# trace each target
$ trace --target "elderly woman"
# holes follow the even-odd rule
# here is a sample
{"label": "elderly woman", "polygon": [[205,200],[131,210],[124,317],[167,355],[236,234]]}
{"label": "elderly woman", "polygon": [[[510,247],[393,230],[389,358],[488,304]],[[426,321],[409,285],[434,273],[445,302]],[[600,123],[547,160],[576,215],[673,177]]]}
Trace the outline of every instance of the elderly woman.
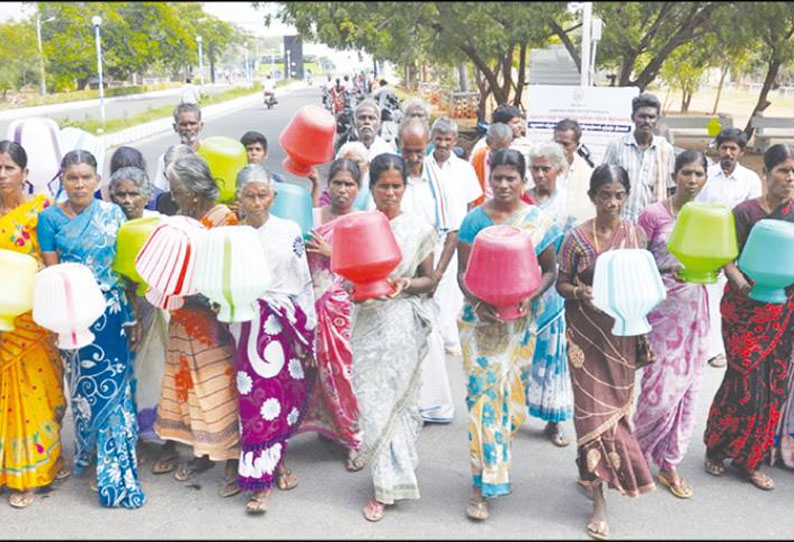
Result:
{"label": "elderly woman", "polygon": [[[522,367],[533,358],[539,308],[536,301],[552,286],[556,275],[555,244],[561,234],[551,218],[536,206],[527,204],[520,199],[524,189],[525,160],[521,153],[511,149],[499,149],[492,154],[489,183],[495,197],[468,213],[461,225],[458,236],[458,282],[465,299],[461,316],[458,322],[463,353],[464,370],[467,376],[467,391],[466,402],[469,413],[469,454],[473,483],[472,494],[467,507],[467,516],[475,520],[486,520],[489,514],[486,500],[510,494],[509,470],[512,458],[512,439],[526,418],[526,399],[521,380]],[[511,321],[502,321],[496,307],[478,298],[466,288],[464,279],[476,234],[485,228],[497,224],[511,225],[526,231],[531,238],[542,272],[541,282],[537,290],[519,305],[523,316]]]}
{"label": "elderly woman", "polygon": [[349,450],[345,465],[348,471],[359,471],[364,465],[359,453],[362,437],[359,422],[358,402],[352,388],[352,352],[350,342],[350,331],[352,306],[350,298],[343,286],[344,280],[330,270],[330,259],[334,228],[337,218],[357,211],[353,206],[361,181],[361,173],[355,161],[343,158],[332,162],[329,169],[328,184],[331,195],[331,203],[315,210],[315,228],[311,233],[312,239],[306,243],[309,267],[313,282],[316,302],[317,324],[316,357],[318,369],[317,382],[311,393],[308,411],[298,432],[315,431],[325,437],[336,441]]}
{"label": "elderly woman", "polygon": [[378,211],[386,215],[403,259],[388,277],[396,289],[386,297],[355,304],[352,320],[353,383],[360,410],[361,425],[364,437],[363,454],[365,462],[371,466],[374,485],[374,497],[362,510],[368,521],[380,521],[386,507],[401,499],[419,499],[419,491],[415,470],[418,463],[416,443],[421,425],[418,406],[423,361],[427,351],[427,337],[430,331],[430,320],[420,296],[435,290],[436,283],[433,272],[433,250],[436,241],[434,229],[414,215],[402,212],[401,201],[407,184],[407,169],[402,157],[389,153],[376,156],[370,164],[370,186]]}
{"label": "elderly woman", "polygon": [[[173,442],[180,442],[193,448],[194,459],[180,465],[173,475],[176,480],[185,481],[213,466],[213,461],[226,461],[225,476],[219,492],[223,498],[239,493],[236,476],[239,448],[238,412],[233,370],[232,341],[226,330],[218,321],[207,299],[199,294],[185,298],[185,306],[170,313],[167,352],[160,399],[157,407],[155,431],[160,438],[171,442],[165,446],[153,468],[155,474],[173,471],[179,458]],[[206,162],[196,154],[186,154],[168,165],[166,171],[173,199],[180,213],[199,221],[207,228],[237,224],[236,216],[226,206],[215,203],[220,193]]]}
{"label": "elderly woman", "polygon": [[[165,351],[168,334],[168,326],[164,311],[153,306],[142,296],[135,295],[135,284],[128,283],[127,294],[133,305],[142,334],[141,342],[135,347],[134,380],[134,394],[137,411],[140,437],[143,441],[157,443],[161,442],[154,430],[157,404],[159,400],[165,361]],[[122,208],[127,220],[160,216],[158,212],[145,209],[145,205],[150,199],[152,191],[149,179],[145,171],[136,167],[122,167],[112,174],[109,183],[109,191],[111,200]]]}
{"label": "elderly woman", "polygon": [[432,111],[430,104],[423,100],[418,98],[413,98],[405,101],[402,107],[404,115],[404,119],[407,120],[413,118],[418,118],[426,123],[430,123],[430,118]]}
{"label": "elderly woman", "polygon": [[681,266],[677,259],[669,253],[667,247],[678,212],[687,203],[694,200],[706,182],[707,163],[705,155],[701,151],[689,150],[677,155],[673,175],[678,187],[674,196],[646,207],[639,216],[638,224],[646,233],[650,250],[653,254],[667,291],[667,297],[647,316],[653,330],[647,335],[657,361],[643,369],[641,387],[633,419],[635,434],[646,458],[659,466],[658,482],[668,488],[674,496],[684,499],[692,497],[692,487],[677,473],[677,466],[684,458],[692,435],[696,402],[706,358],[708,342],[709,318],[706,289],[704,285],[683,282],[675,276]]}
{"label": "elderly woman", "polygon": [[[554,288],[549,288],[541,299],[543,311],[538,317],[537,341],[532,362],[522,373],[529,414],[547,422],[544,432],[556,446],[564,447],[570,444],[561,424],[573,417],[572,393],[567,361],[565,333],[564,300]],[[535,186],[528,192],[533,201],[553,219],[564,235],[571,230],[576,220],[571,214],[566,203],[566,186],[558,186],[558,181],[563,180],[567,169],[567,164],[562,147],[555,142],[543,142],[530,150],[530,170]],[[559,251],[562,240],[562,234],[555,245],[555,252]]]}
{"label": "elderly woman", "polygon": [[586,531],[595,539],[606,539],[609,533],[603,482],[631,498],[655,488],[652,475],[631,427],[629,416],[632,407],[635,372],[638,360],[648,361],[647,341],[635,336],[622,337],[611,335],[614,319],[596,308],[592,302],[592,282],[596,259],[605,251],[626,248],[644,248],[647,243],[642,229],[621,218],[630,187],[628,174],[621,166],[603,164],[597,167],[591,177],[589,195],[596,208],[596,217],[574,228],[565,238],[560,249],[557,291],[566,299],[565,310],[568,357],[574,391],[574,425],[577,437],[577,463],[580,477],[579,482],[593,502],[593,511]]}
{"label": "elderly woman", "polygon": [[256,229],[259,234],[273,280],[267,291],[259,300],[259,313],[251,322],[233,323],[230,327],[236,345],[234,353],[241,433],[240,458],[238,482],[240,489],[253,492],[245,507],[248,513],[264,513],[267,509],[271,488],[275,483],[283,490],[294,488],[298,482],[284,461],[288,440],[300,425],[308,403],[307,396],[314,378],[314,331],[316,320],[312,285],[300,228],[294,222],[271,215],[268,209],[278,194],[271,174],[260,164],[252,164],[239,171],[237,178],[238,201],[246,216],[245,223]]}
{"label": "elderly woman", "polygon": [[95,337],[93,343],[82,348],[63,352],[69,368],[69,386],[76,439],[75,470],[79,475],[95,460],[99,501],[103,506],[137,508],[144,504],[145,498],[138,479],[135,449],[138,433],[131,383],[133,368],[128,340],[134,343],[139,334],[135,332],[128,334],[126,327],[134,324],[134,316],[119,277],[111,268],[116,252],[116,233],[126,217],[117,205],[94,199],[93,194],[99,183],[96,160],[88,151],[72,150],[64,156],[61,163],[61,183],[68,200],[44,210],[39,216],[37,231],[42,256],[46,266],[69,262],[84,264],[90,268],[104,295],[106,303],[105,313],[89,328]]}
{"label": "elderly woman", "polygon": [[[485,139],[486,145],[473,152],[469,160],[474,169],[484,194],[481,197],[474,201],[472,205],[476,206],[493,197],[491,186],[489,180],[492,167],[492,159],[493,154],[496,150],[509,148],[513,140],[513,131],[509,125],[502,123],[494,123],[489,126]],[[522,172],[522,178],[526,176],[526,172]]]}
{"label": "elderly woman", "polygon": [[[156,194],[154,207],[150,203],[147,207],[156,209],[159,213],[170,216],[177,214],[179,210],[170,191]],[[182,143],[170,146],[163,155],[163,169],[166,170],[169,165],[179,158],[183,156],[195,154],[192,148],[188,145]]]}
{"label": "elderly woman", "polygon": [[[707,448],[705,467],[709,474],[720,476],[725,474],[724,459],[729,458],[746,480],[763,490],[774,489],[773,478],[760,470],[761,463],[769,458],[773,450],[774,439],[787,393],[787,384],[794,331],[794,286],[785,290],[789,300],[783,304],[766,303],[747,297],[753,284],[733,262],[724,267],[728,282],[721,304],[723,338],[726,346],[727,367],[722,383],[711,404],[704,439]],[[765,191],[761,197],[742,202],[733,208],[740,253],[754,226],[764,218],[794,223],[794,146],[787,144],[775,144],[764,153]],[[781,429],[791,428],[791,419],[788,413]],[[790,442],[785,443],[790,451]]]}
{"label": "elderly woman", "polygon": [[[7,485],[11,490],[8,500],[11,507],[22,508],[29,506],[35,500],[35,490],[69,474],[62,455],[60,431],[65,405],[63,394],[61,360],[50,333],[33,322],[29,311],[15,318],[14,329],[0,332],[0,443],[0,488]],[[28,197],[25,192],[28,173],[26,152],[19,144],[6,140],[0,143],[0,249],[30,255],[43,265],[36,233],[36,226],[39,214],[51,204],[45,196]],[[25,424],[18,413],[24,413]]]}

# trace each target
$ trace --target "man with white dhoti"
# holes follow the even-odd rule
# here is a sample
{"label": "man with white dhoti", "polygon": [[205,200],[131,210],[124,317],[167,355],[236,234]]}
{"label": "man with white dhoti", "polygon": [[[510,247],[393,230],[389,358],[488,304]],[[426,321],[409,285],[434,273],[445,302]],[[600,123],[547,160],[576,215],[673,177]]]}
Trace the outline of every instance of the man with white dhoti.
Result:
{"label": "man with white dhoti", "polygon": [[[435,227],[439,240],[435,250],[434,274],[438,277],[443,275],[454,253],[457,235],[449,236],[451,215],[448,195],[438,176],[424,161],[429,138],[429,131],[426,123],[418,119],[409,119],[400,126],[398,135],[403,157],[408,168],[408,182],[401,204],[403,211],[418,216]],[[427,341],[428,347],[427,357],[424,361],[419,403],[419,413],[425,422],[446,423],[451,422],[454,414],[454,406],[445,364],[444,344],[441,332],[439,303],[432,297],[427,297],[424,302],[431,319],[432,329]]]}
{"label": "man with white dhoti", "polygon": [[[734,128],[725,128],[716,138],[719,162],[710,166],[707,171],[707,182],[696,198],[697,202],[722,203],[729,209],[746,200],[760,197],[762,193],[762,184],[758,174],[738,163],[738,159],[744,154],[748,139],[742,130]],[[727,279],[721,271],[716,284],[706,284],[709,303],[710,324],[707,355],[710,365],[717,367],[726,366],[725,351],[721,330],[720,303]]]}

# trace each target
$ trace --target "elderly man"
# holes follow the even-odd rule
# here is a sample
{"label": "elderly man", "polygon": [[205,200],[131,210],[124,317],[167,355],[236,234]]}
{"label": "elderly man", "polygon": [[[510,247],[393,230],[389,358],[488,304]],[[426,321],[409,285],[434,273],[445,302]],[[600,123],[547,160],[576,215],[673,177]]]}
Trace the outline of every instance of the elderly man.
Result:
{"label": "elderly man", "polygon": [[[201,142],[200,135],[204,125],[201,119],[201,110],[196,104],[188,103],[181,103],[174,109],[173,116],[174,119],[173,128],[178,135],[181,143],[189,146],[193,151],[197,150]],[[170,186],[165,174],[165,164],[164,162],[165,152],[159,156],[157,163],[157,170],[152,183],[154,188],[154,198],[146,208],[153,208],[153,203],[159,194],[170,190]]]}
{"label": "elderly man", "polygon": [[367,160],[370,161],[376,156],[383,153],[395,153],[395,147],[382,139],[378,134],[380,126],[380,110],[376,102],[372,100],[365,100],[356,107],[354,115],[355,128],[358,140],[367,148],[368,153]]}
{"label": "elderly man", "polygon": [[492,151],[502,148],[506,148],[510,147],[514,137],[514,132],[509,125],[502,123],[495,123],[490,125],[485,137],[486,144],[482,146],[477,150],[473,150],[469,161],[475,170],[479,183],[484,195],[479,197],[473,204],[475,206],[492,197],[492,191],[488,181],[490,174],[490,158]]}
{"label": "elderly man", "polygon": [[[403,156],[409,172],[407,184],[401,203],[402,210],[434,226],[438,235],[438,243],[435,249],[434,273],[438,277],[443,276],[454,254],[459,224],[463,217],[451,211],[451,197],[434,168],[425,162],[429,136],[427,124],[419,119],[410,119],[402,124],[398,133]],[[440,329],[440,307],[436,298],[428,298],[425,305],[431,317],[432,331],[428,338],[428,352],[423,364],[423,371],[420,395],[420,414],[425,421],[440,423],[452,422],[454,407],[445,364],[444,343]]]}
{"label": "elderly man", "polygon": [[457,282],[457,259],[454,254],[457,244],[457,229],[467,213],[469,204],[477,200],[483,193],[473,167],[466,161],[459,158],[452,151],[458,140],[458,125],[448,117],[441,117],[433,123],[431,134],[434,149],[432,153],[425,158],[424,166],[430,177],[436,178],[444,189],[447,199],[447,207],[443,210],[450,216],[446,218],[447,228],[443,249],[437,249],[435,253],[437,258],[436,277],[439,283],[433,298],[438,302],[441,314],[440,329],[447,354],[462,355],[457,326],[457,316],[462,307],[463,297]]}
{"label": "elderly man", "polygon": [[558,180],[559,187],[565,189],[567,193],[567,207],[568,213],[576,218],[578,224],[595,217],[595,207],[590,200],[587,194],[593,169],[577,151],[581,143],[582,130],[578,122],[572,119],[563,119],[556,124],[554,131],[554,141],[562,146],[568,165],[568,171],[565,178]]}
{"label": "elderly man", "polygon": [[[762,193],[762,184],[759,175],[737,162],[744,153],[747,145],[747,137],[741,129],[728,128],[721,131],[716,140],[719,162],[710,166],[707,171],[707,182],[696,198],[696,201],[724,204],[729,209],[746,200],[760,197]],[[710,315],[709,345],[707,354],[710,364],[715,367],[725,366],[725,351],[721,331],[720,303],[725,284],[727,280],[722,272],[716,284],[707,285]]]}
{"label": "elderly man", "polygon": [[635,223],[643,209],[651,204],[666,199],[669,190],[676,186],[672,176],[675,162],[675,153],[672,145],[662,137],[653,134],[659,119],[661,106],[657,97],[648,93],[644,93],[632,99],[632,120],[636,126],[633,132],[612,140],[608,145],[602,163],[622,166],[627,171],[631,187],[624,210],[624,217]]}

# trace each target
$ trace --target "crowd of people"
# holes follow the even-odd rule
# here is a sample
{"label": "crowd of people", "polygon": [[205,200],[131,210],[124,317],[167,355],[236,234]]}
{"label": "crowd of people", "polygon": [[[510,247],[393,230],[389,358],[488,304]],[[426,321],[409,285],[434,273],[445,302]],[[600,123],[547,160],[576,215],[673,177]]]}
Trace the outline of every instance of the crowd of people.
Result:
{"label": "crowd of people", "polygon": [[[247,492],[246,512],[265,513],[273,488],[292,489],[299,481],[284,459],[291,436],[313,431],[347,449],[344,466],[351,471],[371,468],[373,494],[362,510],[367,521],[378,521],[396,500],[419,498],[417,440],[423,423],[450,423],[455,413],[445,356],[462,356],[472,489],[465,513],[474,521],[487,520],[493,499],[511,493],[512,442],[528,415],[546,422],[544,433],[555,447],[570,445],[562,423],[573,420],[579,483],[593,506],[586,530],[596,540],[609,537],[604,486],[632,497],[655,489],[655,479],[679,499],[691,498],[695,489],[677,471],[692,438],[696,400],[707,364],[727,360],[723,382],[711,403],[705,435],[707,473],[723,477],[727,458],[745,479],[764,491],[775,485],[761,465],[777,461],[794,468],[794,397],[790,394],[794,288],[783,305],[758,302],[747,296],[752,283],[733,262],[724,266],[724,289],[683,282],[667,245],[680,208],[692,201],[720,202],[733,210],[740,249],[759,219],[794,221],[794,146],[775,144],[764,155],[764,181],[737,162],[748,144],[742,131],[725,129],[715,139],[720,162],[711,166],[699,149],[676,154],[668,142],[654,133],[661,105],[653,95],[641,94],[631,102],[635,131],[615,139],[595,169],[578,152],[583,131],[573,119],[560,120],[550,142],[530,143],[521,112],[509,104],[496,108],[487,136],[473,147],[469,161],[457,156],[458,126],[446,116],[430,123],[431,108],[419,100],[406,101],[396,147],[381,138],[379,104],[367,99],[355,108],[357,140],[341,146],[323,184],[318,171],[311,173],[314,227],[306,243],[297,224],[269,213],[281,180],[266,168],[268,140],[258,131],[242,135],[250,163],[238,172],[236,200],[219,204],[219,189],[206,162],[196,154],[203,125],[197,105],[182,103],[174,110],[174,129],[181,141],[161,154],[151,183],[140,151],[120,146],[112,155],[109,181],[102,184],[95,159],[88,151],[70,151],[61,160],[62,202],[27,190],[27,153],[16,142],[0,141],[0,248],[33,255],[42,267],[71,261],[89,266],[106,298],[106,311],[91,327],[95,340],[79,350],[57,350],[51,333],[35,325],[29,312],[17,318],[14,331],[0,332],[0,485],[10,487],[9,504],[22,508],[35,501],[36,489],[84,471],[102,506],[138,508],[146,503],[137,448],[142,441],[159,448],[150,469],[185,482],[221,460],[225,466],[220,497]],[[200,293],[186,298],[183,308],[167,311],[154,307],[113,269],[118,229],[126,220],[166,215],[190,216],[208,228],[245,224],[257,230],[274,280],[252,321],[228,324],[217,321],[216,308]],[[503,321],[498,309],[469,292],[463,279],[477,233],[494,224],[509,224],[529,233],[541,271],[540,287],[519,305],[520,318]],[[653,331],[643,336],[613,336],[612,318],[593,305],[592,280],[598,255],[620,248],[646,248],[653,254],[668,295],[648,316]],[[336,222],[348,214],[375,209],[386,216],[403,258],[389,277],[394,291],[375,300],[353,301],[350,284],[329,267]],[[71,405],[76,441],[74,463],[65,464],[60,434],[67,399]],[[177,442],[192,448],[192,459],[180,459]],[[633,389],[637,370],[642,371],[640,391]]]}

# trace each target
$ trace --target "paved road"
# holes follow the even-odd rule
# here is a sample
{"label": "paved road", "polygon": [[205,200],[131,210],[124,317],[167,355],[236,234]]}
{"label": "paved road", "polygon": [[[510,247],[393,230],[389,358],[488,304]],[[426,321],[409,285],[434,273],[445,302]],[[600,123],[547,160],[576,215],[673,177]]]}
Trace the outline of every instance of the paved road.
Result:
{"label": "paved road", "polygon": [[[224,471],[220,465],[198,476],[194,483],[178,483],[169,475],[156,476],[149,473],[153,455],[146,451],[140,477],[149,502],[137,511],[101,509],[86,480],[71,478],[25,510],[13,510],[0,500],[1,538],[132,538],[335,539],[346,538],[405,539],[588,539],[585,530],[590,505],[576,485],[575,447],[555,448],[542,435],[543,422],[531,419],[521,429],[514,445],[513,494],[491,503],[491,518],[481,525],[468,521],[464,514],[470,488],[464,378],[459,357],[447,357],[447,366],[456,403],[455,419],[450,425],[426,425],[420,436],[418,476],[422,498],[418,501],[402,502],[389,509],[380,524],[365,522],[360,511],[373,490],[369,470],[349,474],[343,469],[344,452],[308,433],[292,438],[287,456],[301,483],[290,492],[274,491],[269,512],[263,517],[248,517],[244,511],[244,495],[223,499],[216,494]],[[607,494],[613,539],[635,539],[790,538],[794,529],[790,506],[794,499],[794,474],[778,469],[768,469],[778,485],[773,492],[763,492],[729,474],[721,480],[707,475],[702,466],[704,451],[702,439],[708,407],[724,371],[708,367],[705,372],[693,442],[680,470],[694,486],[695,496],[688,502],[676,499],[663,488],[633,500],[611,491]],[[273,111],[255,106],[207,124],[206,135],[240,136],[247,129],[263,130],[271,143],[271,166],[279,172],[282,154],[276,142],[278,133],[296,107],[320,99],[317,89],[305,89],[283,98]],[[139,145],[151,165],[175,135],[153,139]],[[73,455],[73,425],[68,415],[63,432],[68,459]],[[573,437],[572,425],[568,423],[565,430]],[[189,450],[180,448],[184,458]]]}
{"label": "paved road", "polygon": [[[165,95],[150,96],[140,95],[131,95],[105,101],[106,119],[121,118],[129,117],[145,111],[167,105],[175,105],[179,102],[180,96],[177,88],[177,92]],[[101,118],[100,106],[96,103],[85,107],[47,113],[42,115],[53,119],[60,123],[65,119],[82,121]],[[232,88],[229,84],[217,84],[215,85],[206,85],[203,92],[210,95],[224,92]],[[4,137],[8,126],[13,120],[0,120],[0,136]]]}

